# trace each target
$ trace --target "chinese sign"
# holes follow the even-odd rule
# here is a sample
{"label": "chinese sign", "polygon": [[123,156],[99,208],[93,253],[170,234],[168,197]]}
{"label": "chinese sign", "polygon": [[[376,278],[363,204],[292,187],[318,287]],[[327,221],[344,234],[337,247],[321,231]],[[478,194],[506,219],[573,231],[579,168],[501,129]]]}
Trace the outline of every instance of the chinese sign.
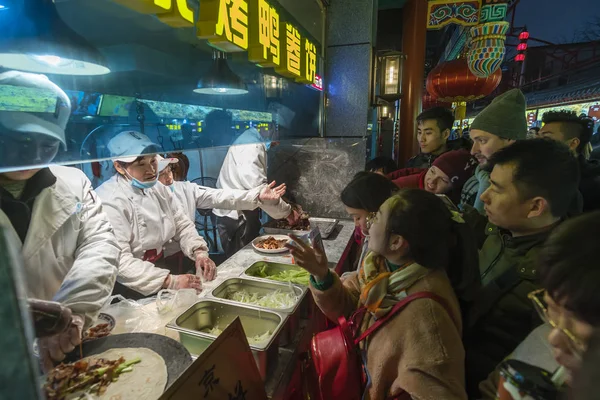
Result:
{"label": "chinese sign", "polygon": [[255,361],[249,346],[239,318],[236,318],[160,398],[162,400],[185,400],[189,399],[208,400],[267,400],[267,395]]}
{"label": "chinese sign", "polygon": [[262,67],[274,67],[277,73],[305,84],[314,84],[317,71],[317,46],[308,35],[304,34],[294,22],[284,18],[278,8],[274,7],[275,0],[200,0],[198,16],[195,21],[196,11],[189,7],[187,0],[112,0],[115,2],[141,13],[148,14],[155,14],[160,21],[174,28],[196,27],[196,35],[199,39],[208,40],[210,45],[224,52],[248,52],[248,60]]}
{"label": "chinese sign", "polygon": [[248,52],[249,60],[262,67],[275,67],[280,65],[280,58],[281,54],[280,43],[280,16],[276,9],[264,0],[250,0],[250,13],[256,20],[250,26],[250,44]]}

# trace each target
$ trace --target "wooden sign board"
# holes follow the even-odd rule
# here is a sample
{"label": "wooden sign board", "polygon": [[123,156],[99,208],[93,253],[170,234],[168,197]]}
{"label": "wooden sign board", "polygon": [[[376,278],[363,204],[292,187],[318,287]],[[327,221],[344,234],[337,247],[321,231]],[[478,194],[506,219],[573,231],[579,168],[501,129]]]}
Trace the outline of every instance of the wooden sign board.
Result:
{"label": "wooden sign board", "polygon": [[267,397],[263,383],[240,321],[238,316],[217,338],[160,398],[160,400],[186,400],[190,399],[201,400],[266,400]]}

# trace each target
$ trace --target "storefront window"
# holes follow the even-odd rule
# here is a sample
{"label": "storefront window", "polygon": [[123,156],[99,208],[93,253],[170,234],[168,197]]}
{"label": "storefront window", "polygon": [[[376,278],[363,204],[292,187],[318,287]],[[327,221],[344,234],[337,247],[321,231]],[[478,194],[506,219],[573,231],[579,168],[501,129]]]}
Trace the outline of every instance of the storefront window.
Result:
{"label": "storefront window", "polygon": [[[322,16],[317,5],[312,24],[307,31],[278,1],[211,1],[222,5],[217,12],[207,7],[202,1],[102,0],[91,2],[54,2],[42,0],[1,0],[0,18],[3,34],[0,40],[0,89],[0,137],[2,157],[0,171],[50,163],[77,164],[109,158],[108,141],[123,130],[132,130],[145,134],[165,152],[228,146],[247,129],[256,128],[266,141],[320,136],[322,93],[312,85],[319,75],[321,40],[310,33],[322,31]],[[12,76],[17,69],[45,75],[49,84],[27,84],[30,75]],[[65,125],[63,138],[58,132]]]}

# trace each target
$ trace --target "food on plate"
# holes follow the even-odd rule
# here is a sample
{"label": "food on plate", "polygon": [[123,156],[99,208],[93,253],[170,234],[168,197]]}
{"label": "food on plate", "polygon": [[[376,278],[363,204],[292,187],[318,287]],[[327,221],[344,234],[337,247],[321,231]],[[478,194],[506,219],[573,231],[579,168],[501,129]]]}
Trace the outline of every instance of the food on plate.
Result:
{"label": "food on plate", "polygon": [[61,364],[48,373],[44,389],[47,400],[54,400],[88,398],[90,394],[94,399],[111,399],[118,398],[122,400],[143,398],[153,400],[158,399],[162,394],[166,385],[168,376],[165,362],[160,355],[151,350],[144,348],[118,348],[106,351],[69,364]]}
{"label": "food on plate", "polygon": [[85,332],[83,336],[83,340],[89,340],[104,337],[109,335],[113,327],[107,323],[103,323],[97,325],[90,328]]}
{"label": "food on plate", "polygon": [[310,285],[309,284],[310,274],[305,270],[300,268],[281,271],[273,273],[269,272],[269,265],[265,263],[259,263],[257,270],[250,275],[253,276],[277,281],[288,282],[299,284],[306,286]]}
{"label": "food on plate", "polygon": [[279,309],[283,309],[292,307],[295,305],[297,298],[295,294],[289,291],[285,292],[278,290],[265,295],[260,295],[256,292],[251,294],[246,290],[242,290],[240,291],[233,291],[227,294],[227,299],[263,307]]}
{"label": "food on plate", "polygon": [[87,360],[81,360],[73,363],[67,364],[62,363],[49,372],[44,388],[47,399],[62,399],[70,395],[81,392],[87,392],[93,394],[103,395],[110,384],[117,380],[120,374],[134,371],[132,365],[141,362],[141,359],[137,358],[127,361],[122,357],[116,360],[110,360],[102,358],[91,358]]}
{"label": "food on plate", "polygon": [[[255,345],[260,344],[269,340],[273,333],[270,330],[260,335],[257,335],[250,337],[247,336],[247,339],[250,345]],[[217,326],[210,328],[206,328],[201,331],[215,336],[218,336],[224,331]]]}
{"label": "food on plate", "polygon": [[259,241],[256,243],[256,247],[259,248],[267,250],[275,250],[284,248],[285,244],[289,241],[285,239],[278,240],[271,236],[266,239]]}

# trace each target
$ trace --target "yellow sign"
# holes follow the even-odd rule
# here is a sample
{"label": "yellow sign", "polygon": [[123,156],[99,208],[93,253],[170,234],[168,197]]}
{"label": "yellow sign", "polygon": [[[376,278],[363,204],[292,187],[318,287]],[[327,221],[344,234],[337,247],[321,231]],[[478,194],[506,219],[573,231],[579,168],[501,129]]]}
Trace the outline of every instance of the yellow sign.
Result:
{"label": "yellow sign", "polygon": [[250,43],[248,51],[248,56],[249,60],[262,67],[274,67],[280,65],[280,21],[279,14],[276,9],[269,4],[266,0],[250,0],[249,13],[252,18],[250,25]]}
{"label": "yellow sign", "polygon": [[282,42],[282,51],[283,53],[280,66],[275,68],[276,72],[284,76],[297,79],[301,77],[301,64],[302,56],[301,52],[302,42],[302,36],[296,27],[290,23],[286,23],[285,38]]}
{"label": "yellow sign", "polygon": [[175,28],[194,27],[194,10],[190,9],[186,0],[154,0],[158,3],[170,3],[169,5],[168,12],[157,16],[159,20],[168,25]]}
{"label": "yellow sign", "polygon": [[316,49],[316,45],[309,40],[305,38],[304,45],[304,53],[303,68],[302,75],[299,81],[307,84],[311,84],[315,82],[316,72],[316,64],[317,58]]}
{"label": "yellow sign", "polygon": [[206,39],[213,47],[226,52],[235,52],[248,51],[248,59],[262,67],[274,67],[277,73],[302,83],[314,84],[317,70],[317,45],[304,36],[294,24],[283,20],[278,11],[268,0],[200,0],[198,18],[195,22],[195,10],[189,7],[187,0],[112,0],[115,2],[138,12],[146,14],[156,14],[158,19],[169,26],[177,28],[193,27],[196,21],[196,34],[199,39]]}
{"label": "yellow sign", "polygon": [[248,49],[248,4],[247,0],[202,0],[200,4],[199,18],[197,26],[197,37],[201,39],[208,39],[209,43],[219,50],[230,52],[244,51]]}

